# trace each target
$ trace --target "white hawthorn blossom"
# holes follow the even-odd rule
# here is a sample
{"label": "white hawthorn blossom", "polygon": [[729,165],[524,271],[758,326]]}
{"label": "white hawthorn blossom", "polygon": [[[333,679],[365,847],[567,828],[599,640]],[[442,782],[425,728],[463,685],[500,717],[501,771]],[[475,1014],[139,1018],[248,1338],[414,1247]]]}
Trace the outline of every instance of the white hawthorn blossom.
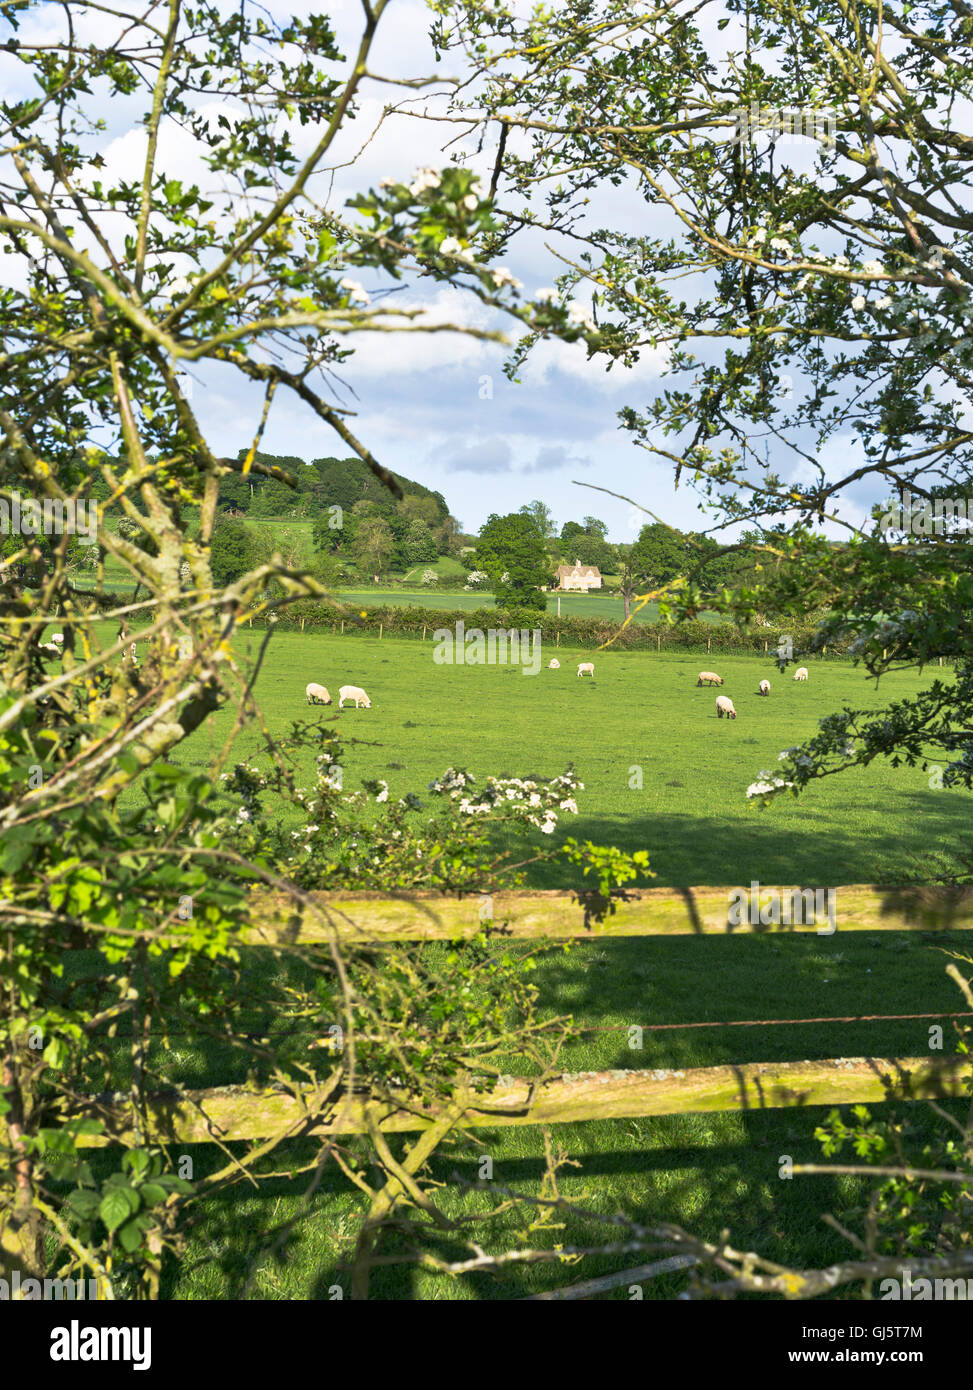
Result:
{"label": "white hawthorn blossom", "polygon": [[506,285],[516,289],[522,288],[522,283],[508,271],[502,267],[493,270],[491,273],[494,285],[499,289]]}
{"label": "white hawthorn blossom", "polygon": [[589,309],[579,302],[575,301],[568,306],[567,320],[569,325],[582,327],[588,331],[594,331],[596,326]]}
{"label": "white hawthorn blossom", "polygon": [[410,186],[409,191],[414,196],[419,196],[422,192],[439,187],[441,182],[440,172],[434,168],[429,167],[418,171],[413,182]]}
{"label": "white hawthorn blossom", "polygon": [[864,309],[866,305],[866,298],[862,295],[856,295],[851,302],[852,308],[856,311],[860,311]]}
{"label": "white hawthorn blossom", "polygon": [[535,302],[542,303],[549,303],[557,300],[557,293],[555,289],[550,287],[543,287],[536,292],[534,296]]}
{"label": "white hawthorn blossom", "polygon": [[772,782],[763,780],[751,784],[747,789],[746,796],[750,798],[772,796],[785,789],[793,786],[792,782],[779,778],[774,778]]}
{"label": "white hawthorn blossom", "polygon": [[583,789],[583,784],[569,771],[540,786],[535,782],[518,778],[500,779],[488,776],[481,791],[473,793],[470,789],[476,779],[470,774],[451,768],[428,788],[435,793],[447,795],[456,803],[459,814],[471,816],[487,816],[502,805],[508,813],[547,834],[552,833],[557,824],[559,810],[569,814],[578,814],[576,798],[570,794]]}
{"label": "white hawthorn blossom", "polygon": [[361,284],[356,281],[346,277],[339,281],[339,287],[347,291],[354,302],[365,304],[370,303],[370,297]]}
{"label": "white hawthorn blossom", "polygon": [[462,246],[458,239],[452,236],[448,236],[442,241],[439,248],[440,254],[455,256],[461,253]]}

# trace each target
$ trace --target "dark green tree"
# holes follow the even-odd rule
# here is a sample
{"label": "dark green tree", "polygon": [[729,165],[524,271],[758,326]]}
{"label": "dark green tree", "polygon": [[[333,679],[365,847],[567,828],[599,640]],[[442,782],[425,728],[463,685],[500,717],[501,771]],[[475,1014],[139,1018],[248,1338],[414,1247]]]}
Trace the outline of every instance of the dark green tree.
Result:
{"label": "dark green tree", "polygon": [[223,519],[214,529],[210,551],[210,563],[215,583],[221,587],[234,582],[253,568],[253,545],[250,530],[241,519]]}
{"label": "dark green tree", "polygon": [[429,528],[420,521],[411,521],[408,526],[402,547],[406,563],[412,565],[435,562],[438,553],[435,539]]}
{"label": "dark green tree", "polygon": [[686,575],[694,563],[692,550],[687,537],[675,528],[656,522],[644,526],[630,552],[629,563],[634,573],[643,577],[654,588],[660,587]]}
{"label": "dark green tree", "polygon": [[489,574],[497,604],[545,610],[547,601],[540,588],[549,581],[550,576],[544,536],[535,517],[523,511],[503,516],[491,514],[479,535],[476,554],[477,566]]}

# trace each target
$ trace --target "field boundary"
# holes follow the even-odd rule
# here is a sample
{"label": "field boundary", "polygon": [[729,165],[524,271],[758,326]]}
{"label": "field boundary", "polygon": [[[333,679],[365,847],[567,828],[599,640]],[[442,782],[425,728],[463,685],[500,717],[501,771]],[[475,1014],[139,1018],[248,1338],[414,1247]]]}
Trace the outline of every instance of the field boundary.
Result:
{"label": "field boundary", "polygon": [[[830,1058],[696,1068],[564,1073],[533,1078],[502,1077],[492,1091],[474,1093],[461,1081],[449,1104],[460,1128],[524,1125],[693,1113],[958,1097],[968,1094],[969,1060],[960,1055],[931,1058]],[[740,889],[704,887],[685,889],[658,888],[620,892],[615,900],[556,891],[457,896],[428,893],[307,893],[302,911],[266,889],[252,894],[252,922],[243,944],[275,949],[318,945],[335,938],[380,944],[407,940],[454,939],[488,933],[500,940],[728,934],[727,903]],[[86,1099],[76,1113],[100,1118],[105,1132],[80,1137],[84,1146],[149,1140],[191,1143],[368,1132],[373,1127],[391,1131],[421,1130],[442,1119],[444,1106],[394,1092],[386,1099],[345,1092],[339,1073],[299,1089],[262,1085],[234,1085],[141,1096],[137,1110],[124,1092]],[[969,930],[973,925],[973,887],[846,885],[837,889],[844,930]],[[307,1046],[341,1049],[341,1032],[319,1024],[322,1040]],[[734,933],[772,930],[758,921],[732,927]],[[759,886],[762,897],[802,890]],[[751,1020],[752,1027],[788,1020]],[[818,932],[813,923],[792,930]]]}
{"label": "field boundary", "polygon": [[[730,921],[730,896],[741,889],[703,886],[683,888],[660,887],[623,891],[608,900],[596,892],[581,894],[559,890],[522,890],[493,894],[448,895],[430,892],[338,891],[306,894],[313,906],[302,910],[282,895],[262,890],[252,892],[253,922],[244,935],[245,944],[294,945],[331,940],[378,942],[469,938],[485,931],[520,939],[588,939],[631,936],[728,935],[797,932],[832,935],[827,917],[797,925]],[[837,931],[948,931],[973,929],[973,887],[952,888],[933,885],[880,886],[862,884],[835,886]],[[811,891],[796,885],[759,885],[760,903],[775,894],[784,902],[789,894]]]}
{"label": "field boundary", "polygon": [[[970,1062],[959,1055],[939,1058],[847,1058],[747,1064],[687,1069],[630,1069],[558,1074],[547,1078],[505,1078],[490,1092],[455,1096],[463,1106],[455,1122],[461,1128],[493,1128],[697,1113],[759,1110],[966,1096]],[[444,1115],[446,1105],[425,1103],[418,1097],[394,1096],[388,1101],[368,1101],[354,1094],[336,1094],[327,1082],[292,1093],[276,1086],[230,1086],[148,1095],[136,1113],[129,1099],[118,1096],[92,1097],[79,1112],[102,1120],[106,1133],[78,1136],[78,1147],[101,1147],[113,1143],[193,1143],[259,1140],[275,1136],[296,1138],[367,1133],[373,1124],[384,1132],[413,1132],[429,1128]]]}

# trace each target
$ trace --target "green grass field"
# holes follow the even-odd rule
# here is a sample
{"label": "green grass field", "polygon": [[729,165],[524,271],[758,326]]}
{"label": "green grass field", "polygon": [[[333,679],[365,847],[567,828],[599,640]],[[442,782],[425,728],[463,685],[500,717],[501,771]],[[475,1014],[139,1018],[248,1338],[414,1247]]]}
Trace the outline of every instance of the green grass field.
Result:
{"label": "green grass field", "polygon": [[[393,797],[424,789],[451,764],[478,775],[553,777],[573,762],[585,786],[577,816],[564,818],[563,831],[630,850],[647,849],[660,886],[760,882],[832,885],[930,876],[922,861],[939,849],[962,849],[968,830],[971,797],[963,791],[931,790],[927,773],[881,762],[813,785],[801,799],[783,798],[764,810],[746,801],[745,789],[762,770],[775,769],[780,751],[815,733],[819,718],[847,703],[868,708],[918,690],[926,679],[910,673],[887,677],[880,692],[850,663],[818,662],[806,685],[778,675],[772,662],[760,658],[557,650],[562,669],[549,672],[546,645],[540,674],[527,677],[516,667],[434,665],[433,641],[322,634],[275,633],[255,689],[271,730],[280,736],[295,719],[332,720],[346,742],[346,786],[354,789],[363,778],[385,777]],[[182,754],[202,768],[226,740],[236,712],[227,708],[210,721]],[[717,720],[714,689],[694,685],[702,667],[718,669],[738,712],[737,721]],[[336,711],[339,685],[363,685],[372,699],[372,709]],[[329,687],[336,705],[308,709],[303,688],[312,679]],[[240,757],[253,755],[260,743],[256,732],[240,738]],[[239,640],[240,655],[257,653],[257,631]],[[576,676],[577,663],[594,659],[595,679]],[[766,700],[755,692],[764,675],[772,684]],[[539,886],[557,886],[550,873],[537,879]]]}
{"label": "green grass field", "polygon": [[[761,659],[558,651],[562,669],[529,677],[503,666],[435,666],[431,642],[277,633],[255,690],[271,730],[280,738],[295,719],[334,721],[344,737],[346,789],[363,777],[385,777],[394,795],[421,789],[451,763],[484,774],[551,776],[573,760],[586,786],[564,832],[649,852],[659,885],[896,882],[930,873],[925,857],[938,848],[962,850],[969,822],[969,794],[929,789],[926,774],[881,763],[825,782],[762,812],[744,799],[745,786],[841,703],[876,706],[880,697],[859,671],[843,663],[814,663],[807,684],[794,684]],[[632,1025],[772,1019],[794,1020],[955,1010],[964,1006],[945,973],[944,948],[970,950],[964,934],[842,933],[838,893],[838,933],[588,941],[546,955],[537,974],[546,1012],[571,1015],[586,1031],[566,1046],[559,1063],[566,1069],[691,1067],[763,1060],[923,1054],[928,1046],[928,1020],[801,1024],[646,1032],[643,1051],[629,1051],[626,1030]],[[802,1163],[822,1160],[814,1132],[827,1112],[812,1109],[695,1115],[554,1126],[551,1136],[578,1165],[563,1171],[560,1192],[589,1210],[609,1214],[621,1208],[645,1222],[674,1221],[713,1239],[729,1227],[735,1244],[784,1262],[821,1266],[853,1252],[821,1219],[830,1210],[845,1220],[868,1188],[856,1177],[780,1180],[780,1154]],[[251,1274],[250,1298],[327,1299],[332,1285],[350,1286],[340,1261],[350,1253],[361,1198],[335,1167],[330,1165],[281,1260],[262,1253],[276,1224],[299,1212],[304,1179],[276,1178],[256,1193],[244,1189],[204,1204],[186,1262],[169,1278],[167,1297],[235,1298]],[[539,1265],[451,1281],[407,1265],[375,1270],[371,1297],[410,1299],[516,1298],[643,1262],[650,1256],[622,1255],[573,1266]],[[543,1168],[542,1136],[532,1129],[473,1132],[468,1140],[439,1150],[430,1166],[447,1213],[484,1211],[486,1195],[455,1190],[453,1174],[476,1180],[481,1155],[493,1158],[495,1181],[534,1194]],[[239,1079],[235,1057],[176,1045],[156,1056],[171,1079],[211,1085]],[[327,685],[362,684],[371,695],[372,709],[307,707],[303,687],[312,678]],[[227,736],[235,710],[224,710],[188,744],[181,755],[203,768]],[[735,722],[717,721],[714,690],[694,686],[698,669],[719,669],[740,715]],[[581,1244],[604,1240],[611,1232],[591,1219],[570,1219],[554,1239]],[[315,1145],[296,1140],[272,1158],[274,1169],[314,1162]],[[881,700],[917,690],[926,677],[903,673],[883,682]],[[670,1299],[686,1284],[684,1273],[647,1284],[645,1298]],[[205,1146],[189,1147],[200,1172],[221,1159]],[[940,1122],[918,1105],[909,1112],[916,1133]],[[242,659],[257,653],[256,631],[236,643]],[[240,757],[255,754],[259,739],[248,732],[238,744]],[[578,659],[595,661],[595,679],[576,677]],[[516,1241],[512,1217],[489,1238]],[[755,694],[762,676],[772,681],[768,700]],[[625,1286],[602,1297],[629,1298]],[[641,767],[642,789],[629,785]]]}

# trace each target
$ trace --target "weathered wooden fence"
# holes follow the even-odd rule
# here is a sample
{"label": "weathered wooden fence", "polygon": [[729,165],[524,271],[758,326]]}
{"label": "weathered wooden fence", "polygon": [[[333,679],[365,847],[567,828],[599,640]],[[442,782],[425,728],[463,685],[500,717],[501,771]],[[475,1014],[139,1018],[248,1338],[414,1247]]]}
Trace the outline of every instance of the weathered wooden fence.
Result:
{"label": "weathered wooden fence", "polygon": [[[314,908],[296,909],[290,899],[264,892],[254,894],[252,925],[244,937],[247,945],[300,946],[330,939],[372,943],[469,937],[487,928],[501,939],[550,939],[774,932],[815,933],[828,925],[732,925],[728,906],[732,889],[703,888],[626,891],[609,903],[598,896],[528,891],[484,897],[412,893],[335,893],[310,895]],[[957,1056],[900,1058],[848,1058],[747,1064],[678,1070],[623,1070],[561,1074],[540,1079],[507,1078],[488,1094],[459,1095],[459,1124],[472,1127],[531,1125],[695,1112],[841,1104],[962,1095],[971,1064]],[[104,1120],[106,1133],[82,1139],[88,1145],[150,1140],[184,1143],[362,1132],[370,1119],[387,1131],[419,1131],[441,1118],[441,1109],[404,1096],[386,1104],[338,1093],[325,1082],[296,1091],[264,1086],[231,1086],[148,1096],[137,1121],[129,1101],[121,1096],[91,1097],[86,1110]],[[964,931],[973,928],[973,890],[918,886],[882,888],[854,884],[836,889],[838,931]],[[761,894],[788,895],[801,889],[760,887]]]}

